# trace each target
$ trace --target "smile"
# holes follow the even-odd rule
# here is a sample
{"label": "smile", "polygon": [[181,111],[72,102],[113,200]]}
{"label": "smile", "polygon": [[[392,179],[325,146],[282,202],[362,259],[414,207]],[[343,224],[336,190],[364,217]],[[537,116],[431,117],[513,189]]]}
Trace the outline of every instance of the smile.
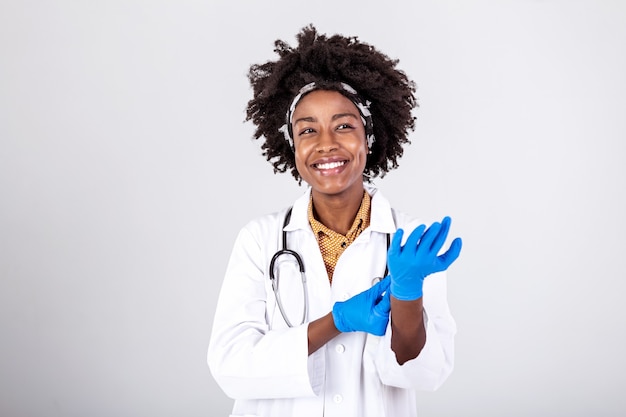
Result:
{"label": "smile", "polygon": [[315,167],[322,170],[333,169],[344,165],[348,162],[346,161],[339,161],[335,162],[331,162],[318,164],[314,164],[314,168]]}

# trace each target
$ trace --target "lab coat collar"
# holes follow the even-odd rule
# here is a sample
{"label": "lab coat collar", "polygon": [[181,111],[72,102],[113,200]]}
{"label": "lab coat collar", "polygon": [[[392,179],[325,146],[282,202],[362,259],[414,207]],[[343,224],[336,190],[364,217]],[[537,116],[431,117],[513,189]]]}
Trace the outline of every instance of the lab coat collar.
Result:
{"label": "lab coat collar", "polygon": [[[370,184],[364,184],[364,188],[372,198],[371,205],[370,230],[383,233],[394,233],[396,229],[393,213],[389,202],[376,187]],[[300,229],[311,229],[307,214],[311,191],[310,185],[305,191],[303,195],[296,200],[293,206],[291,218],[289,224],[283,229],[286,231],[292,231]]]}

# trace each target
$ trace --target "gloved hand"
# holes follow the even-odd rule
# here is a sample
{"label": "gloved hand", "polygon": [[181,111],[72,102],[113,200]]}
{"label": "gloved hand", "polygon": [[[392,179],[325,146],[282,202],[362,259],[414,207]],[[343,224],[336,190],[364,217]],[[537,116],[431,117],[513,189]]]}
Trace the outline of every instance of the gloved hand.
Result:
{"label": "gloved hand", "polygon": [[390,278],[386,277],[369,289],[358,294],[345,301],[335,303],[332,310],[332,314],[335,325],[339,331],[344,332],[361,331],[380,336],[384,335],[389,320],[390,304],[389,292]]}
{"label": "gloved hand", "polygon": [[414,229],[405,242],[404,246],[400,246],[404,232],[401,228],[396,231],[388,252],[388,266],[391,277],[390,292],[398,300],[415,300],[422,297],[423,280],[428,275],[446,270],[458,257],[462,246],[461,238],[455,238],[446,253],[437,256],[448,235],[451,219],[446,216],[441,223],[435,222],[424,232],[427,226],[421,225]]}

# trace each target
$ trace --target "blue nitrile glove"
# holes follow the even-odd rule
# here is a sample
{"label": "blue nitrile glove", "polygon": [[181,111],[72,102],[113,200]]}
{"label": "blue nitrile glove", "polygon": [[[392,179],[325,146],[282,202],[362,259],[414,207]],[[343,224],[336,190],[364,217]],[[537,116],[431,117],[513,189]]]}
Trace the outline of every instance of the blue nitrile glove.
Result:
{"label": "blue nitrile glove", "polygon": [[336,327],[339,331],[344,332],[361,331],[380,336],[384,335],[388,324],[390,308],[389,288],[390,280],[388,276],[370,288],[358,294],[343,302],[336,302],[333,307],[332,312],[333,319]]}
{"label": "blue nitrile glove", "polygon": [[421,225],[414,229],[405,242],[404,246],[400,246],[404,232],[401,228],[397,230],[388,251],[388,266],[391,277],[390,292],[397,299],[406,301],[419,299],[422,295],[423,281],[425,277],[433,273],[444,271],[456,260],[460,253],[462,242],[460,238],[455,238],[446,253],[437,256],[448,235],[451,219],[446,216],[441,223],[435,222],[425,231],[426,225]]}

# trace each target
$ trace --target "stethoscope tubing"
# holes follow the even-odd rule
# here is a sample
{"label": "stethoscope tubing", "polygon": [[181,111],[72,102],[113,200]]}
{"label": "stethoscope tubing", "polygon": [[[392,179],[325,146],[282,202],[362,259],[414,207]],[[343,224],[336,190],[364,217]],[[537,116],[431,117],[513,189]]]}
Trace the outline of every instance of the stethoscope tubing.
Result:
{"label": "stethoscope tubing", "polygon": [[[283,318],[289,327],[295,327],[288,318],[283,306],[280,296],[279,285],[279,277],[276,277],[274,270],[277,260],[282,256],[292,256],[296,260],[300,272],[303,289],[304,305],[302,318],[300,325],[304,324],[308,318],[308,291],[304,263],[301,256],[295,251],[287,248],[287,233],[285,229],[290,220],[292,210],[291,206],[285,215],[282,231],[282,248],[275,253],[270,261],[269,270],[270,278],[278,307]],[[390,235],[387,233],[387,251],[390,245]],[[388,273],[388,267],[386,264],[385,269],[384,278]],[[374,279],[373,284],[381,279],[383,277]]]}
{"label": "stethoscope tubing", "polygon": [[285,255],[294,257],[297,263],[300,272],[303,289],[303,293],[304,303],[302,319],[300,325],[304,324],[308,318],[308,291],[304,263],[300,255],[295,251],[287,248],[287,234],[285,228],[289,222],[291,216],[292,208],[290,207],[287,212],[283,223],[282,242],[282,248],[273,255],[269,267],[270,279],[272,283],[272,288],[274,292],[279,309],[283,318],[289,327],[295,327],[288,318],[283,306],[280,296],[279,285],[279,279],[275,275],[275,264],[279,257]]}

